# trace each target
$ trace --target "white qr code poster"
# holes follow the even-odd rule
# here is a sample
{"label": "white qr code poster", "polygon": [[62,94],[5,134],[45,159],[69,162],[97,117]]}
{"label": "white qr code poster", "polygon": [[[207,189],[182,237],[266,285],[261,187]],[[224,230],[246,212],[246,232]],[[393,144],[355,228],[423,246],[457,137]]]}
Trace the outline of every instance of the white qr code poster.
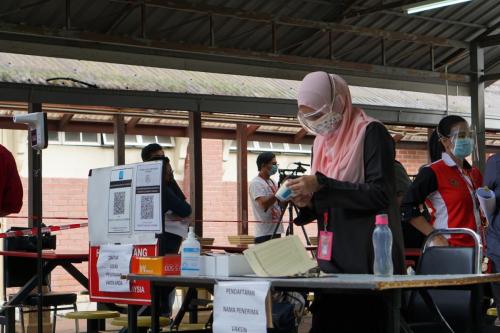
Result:
{"label": "white qr code poster", "polygon": [[87,212],[89,220],[89,240],[92,246],[98,246],[113,243],[122,243],[144,245],[156,244],[157,240],[155,235],[163,231],[162,224],[163,218],[162,209],[163,160],[93,169],[89,170],[89,178],[87,196]]}
{"label": "white qr code poster", "polygon": [[131,195],[133,170],[129,168],[127,169],[120,169],[111,171],[111,176],[109,190],[108,219],[108,232],[113,233],[126,233],[130,232],[131,216]]}
{"label": "white qr code poster", "polygon": [[161,232],[161,180],[162,164],[150,164],[148,165],[139,165],[137,168],[136,177],[135,200],[135,208],[134,231],[154,231]]}

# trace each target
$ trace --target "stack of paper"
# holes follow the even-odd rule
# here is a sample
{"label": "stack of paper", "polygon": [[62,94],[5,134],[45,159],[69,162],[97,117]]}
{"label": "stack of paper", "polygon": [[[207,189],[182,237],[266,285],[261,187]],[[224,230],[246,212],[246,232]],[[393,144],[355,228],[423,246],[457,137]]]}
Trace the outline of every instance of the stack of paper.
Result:
{"label": "stack of paper", "polygon": [[233,236],[228,236],[229,243],[235,245],[243,245],[254,244],[254,237],[249,235],[237,235]]}
{"label": "stack of paper", "polygon": [[309,256],[298,236],[295,235],[282,238],[274,239],[254,246],[244,251],[244,254],[248,262],[257,276],[269,277],[292,276],[306,273],[317,266],[315,261]]}
{"label": "stack of paper", "polygon": [[209,246],[213,245],[214,241],[214,238],[202,238],[198,239],[200,243],[201,246]]}

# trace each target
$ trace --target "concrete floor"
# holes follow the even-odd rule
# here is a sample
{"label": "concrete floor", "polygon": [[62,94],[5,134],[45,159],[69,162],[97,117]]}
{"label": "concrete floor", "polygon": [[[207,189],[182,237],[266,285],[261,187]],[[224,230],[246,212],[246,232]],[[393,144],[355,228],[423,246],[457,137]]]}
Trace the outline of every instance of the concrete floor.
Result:
{"label": "concrete floor", "polygon": [[[70,320],[63,317],[64,314],[60,314],[57,319],[56,330],[57,333],[75,333],[75,324],[74,320]],[[308,333],[310,329],[312,317],[308,313],[303,319],[299,328],[299,333]],[[95,303],[90,303],[86,300],[78,302],[78,309],[82,311],[87,310],[95,310]],[[483,332],[488,333],[500,333],[500,327],[488,326],[483,328]],[[107,326],[106,324],[107,332],[118,332],[121,327],[113,326],[110,324],[111,320],[107,320]],[[79,326],[80,332],[86,332],[86,320],[79,320]],[[16,333],[22,333],[19,322],[17,322]],[[178,307],[177,300],[174,306],[174,314]],[[36,333],[36,329],[32,331],[26,331],[26,333]]]}
{"label": "concrete floor", "polygon": [[[64,313],[60,313],[57,318],[56,329],[56,333],[75,333],[75,322],[76,321],[64,318]],[[299,333],[308,333],[310,328],[311,322],[311,315],[306,315],[303,319],[301,324],[299,328]],[[86,301],[80,301],[77,305],[79,310],[83,311],[86,310],[95,310],[95,303],[90,303]],[[113,326],[111,324],[111,319],[106,322],[107,332],[118,332],[121,327]],[[79,320],[79,328],[80,332],[86,332],[86,320]],[[16,333],[21,333],[21,327],[19,322],[17,322]],[[36,328],[32,328],[35,330],[25,333],[36,333]],[[174,306],[174,311],[176,310]]]}

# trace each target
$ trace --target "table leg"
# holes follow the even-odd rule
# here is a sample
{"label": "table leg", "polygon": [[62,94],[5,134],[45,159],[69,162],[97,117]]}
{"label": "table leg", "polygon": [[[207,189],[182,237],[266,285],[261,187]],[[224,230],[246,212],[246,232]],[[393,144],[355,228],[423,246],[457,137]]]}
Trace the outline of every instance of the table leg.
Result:
{"label": "table leg", "polygon": [[15,333],[15,307],[11,306],[13,307],[7,307],[4,309],[5,321],[5,332],[8,333]]}
{"label": "table leg", "polygon": [[152,333],[159,333],[160,331],[159,315],[160,315],[159,307],[160,299],[160,287],[156,286],[154,282],[150,282],[151,298],[151,319],[152,323],[151,328]]}
{"label": "table leg", "polygon": [[185,314],[189,309],[189,306],[191,302],[196,296],[197,292],[195,288],[190,287],[186,293],[180,308],[171,326],[173,329],[178,328]]}
{"label": "table leg", "polygon": [[99,333],[99,320],[93,319],[87,319],[87,333]]}
{"label": "table leg", "polygon": [[74,265],[69,263],[61,264],[61,266],[76,280],[85,288],[88,290],[89,288],[89,283],[88,278],[77,269]]}
{"label": "table leg", "polygon": [[[191,301],[188,303],[189,313],[189,322],[192,323],[197,323],[198,321],[198,308],[197,304],[191,304],[190,305]],[[194,299],[197,299],[198,297],[198,292],[196,288],[193,288],[193,290],[191,300]]]}
{"label": "table leg", "polygon": [[387,327],[385,329],[385,333],[400,333],[400,323],[401,317],[400,313],[401,309],[401,299],[402,295],[401,290],[397,289],[393,289],[383,293],[383,298],[385,302],[387,311],[386,314],[386,318],[385,322],[387,323]]}
{"label": "table leg", "polygon": [[128,305],[128,309],[127,313],[128,319],[128,333],[136,333],[137,331],[137,309],[135,305]]}
{"label": "table leg", "polygon": [[472,332],[474,333],[478,332],[482,332],[483,321],[484,317],[483,306],[483,298],[484,294],[483,285],[473,285],[471,288],[471,297],[469,306],[470,310],[470,322],[468,332]]}

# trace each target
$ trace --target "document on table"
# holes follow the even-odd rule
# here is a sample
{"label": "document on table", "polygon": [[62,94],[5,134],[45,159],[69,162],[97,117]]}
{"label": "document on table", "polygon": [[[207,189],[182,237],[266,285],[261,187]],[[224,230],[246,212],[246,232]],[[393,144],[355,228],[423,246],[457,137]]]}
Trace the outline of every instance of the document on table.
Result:
{"label": "document on table", "polygon": [[257,276],[267,277],[290,276],[306,273],[317,266],[316,262],[309,256],[298,236],[294,235],[282,238],[274,239],[254,246],[244,251],[246,259]]}
{"label": "document on table", "polygon": [[476,195],[478,199],[480,206],[481,209],[486,217],[488,221],[488,223],[491,223],[491,217],[494,212],[496,208],[496,200],[495,193],[486,187],[484,187],[476,190]]}

